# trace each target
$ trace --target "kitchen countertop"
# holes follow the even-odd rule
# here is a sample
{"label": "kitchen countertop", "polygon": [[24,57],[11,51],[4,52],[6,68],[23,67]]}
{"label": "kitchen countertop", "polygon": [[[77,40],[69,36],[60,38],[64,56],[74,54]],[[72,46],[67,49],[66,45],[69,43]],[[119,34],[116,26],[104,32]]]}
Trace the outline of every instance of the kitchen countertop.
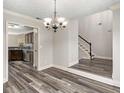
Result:
{"label": "kitchen countertop", "polygon": [[8,47],[8,50],[19,50],[28,51],[32,51],[34,50],[26,47]]}

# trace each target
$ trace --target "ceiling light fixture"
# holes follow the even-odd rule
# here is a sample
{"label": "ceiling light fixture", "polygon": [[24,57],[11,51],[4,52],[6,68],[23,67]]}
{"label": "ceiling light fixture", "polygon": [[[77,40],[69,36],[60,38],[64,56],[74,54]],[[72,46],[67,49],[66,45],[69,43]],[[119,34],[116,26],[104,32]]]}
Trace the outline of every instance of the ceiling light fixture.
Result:
{"label": "ceiling light fixture", "polygon": [[21,26],[14,24],[10,25],[9,24],[8,28],[15,29],[21,28],[19,27]]}
{"label": "ceiling light fixture", "polygon": [[65,28],[66,28],[67,24],[68,24],[67,20],[63,17],[59,17],[57,16],[56,7],[56,0],[54,0],[54,14],[53,18],[44,18],[43,22],[44,20],[44,24],[47,30],[54,30],[54,32],[58,32],[56,31],[61,30]]}

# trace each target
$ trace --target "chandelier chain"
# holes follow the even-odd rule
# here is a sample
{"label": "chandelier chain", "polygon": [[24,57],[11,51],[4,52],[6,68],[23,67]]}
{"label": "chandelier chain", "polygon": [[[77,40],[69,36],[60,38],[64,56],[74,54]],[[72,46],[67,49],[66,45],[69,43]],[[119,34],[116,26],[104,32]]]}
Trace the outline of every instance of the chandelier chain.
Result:
{"label": "chandelier chain", "polygon": [[56,9],[56,0],[54,0],[54,20],[56,17],[56,12],[57,14]]}

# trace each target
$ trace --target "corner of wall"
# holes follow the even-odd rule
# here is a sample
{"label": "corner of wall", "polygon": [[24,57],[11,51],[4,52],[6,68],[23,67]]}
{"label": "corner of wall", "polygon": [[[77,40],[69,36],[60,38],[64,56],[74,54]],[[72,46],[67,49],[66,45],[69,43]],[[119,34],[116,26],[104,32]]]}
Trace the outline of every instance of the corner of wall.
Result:
{"label": "corner of wall", "polygon": [[37,69],[39,71],[52,67],[53,67],[53,64],[49,64],[49,65],[44,66]]}
{"label": "corner of wall", "polygon": [[74,61],[69,62],[69,66],[67,67],[70,67],[76,64],[78,64],[78,60]]}

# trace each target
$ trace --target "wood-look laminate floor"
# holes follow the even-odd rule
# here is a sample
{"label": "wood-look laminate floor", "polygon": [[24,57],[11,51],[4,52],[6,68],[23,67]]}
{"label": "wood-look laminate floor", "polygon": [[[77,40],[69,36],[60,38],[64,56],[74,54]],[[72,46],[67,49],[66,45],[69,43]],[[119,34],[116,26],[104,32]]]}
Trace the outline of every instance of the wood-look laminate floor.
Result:
{"label": "wood-look laminate floor", "polygon": [[102,59],[94,58],[93,60],[85,59],[83,59],[79,60],[79,63],[73,66],[71,66],[71,68],[76,69],[81,71],[85,71],[91,73],[99,75],[110,78],[112,78],[112,60]]}
{"label": "wood-look laminate floor", "polygon": [[9,80],[8,82],[4,84],[4,93],[119,93],[120,89],[117,87],[112,86],[96,81],[83,77],[67,72],[60,69],[59,69],[52,67],[39,72],[31,68],[33,67],[29,66],[28,65],[21,62],[15,62],[9,65]]}

